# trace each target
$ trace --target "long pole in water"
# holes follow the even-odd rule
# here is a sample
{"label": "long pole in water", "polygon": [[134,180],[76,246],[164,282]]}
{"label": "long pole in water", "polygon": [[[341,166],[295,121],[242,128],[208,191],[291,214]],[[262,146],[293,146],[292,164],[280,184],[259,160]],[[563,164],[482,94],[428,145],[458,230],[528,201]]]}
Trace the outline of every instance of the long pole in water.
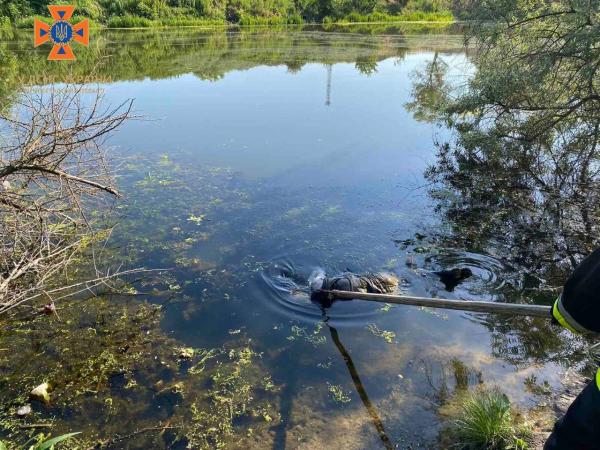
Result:
{"label": "long pole in water", "polygon": [[468,311],[490,313],[538,317],[551,319],[551,310],[550,306],[501,303],[481,301],[474,301],[447,299],[420,297],[400,295],[367,293],[333,290],[324,290],[320,292],[327,294],[330,300],[337,298],[342,299],[356,299],[379,302],[396,304],[420,306]]}

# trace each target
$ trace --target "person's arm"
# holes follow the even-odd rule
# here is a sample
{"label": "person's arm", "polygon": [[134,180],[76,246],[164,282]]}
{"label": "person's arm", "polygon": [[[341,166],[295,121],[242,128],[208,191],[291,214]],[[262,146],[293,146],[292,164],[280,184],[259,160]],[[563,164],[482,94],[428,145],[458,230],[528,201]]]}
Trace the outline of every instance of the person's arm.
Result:
{"label": "person's arm", "polygon": [[600,247],[582,261],[576,268],[565,284],[562,294],[556,301],[552,309],[553,318],[561,325],[574,333],[586,334],[591,333],[600,333]]}
{"label": "person's arm", "polygon": [[[600,332],[600,248],[581,262],[576,268],[565,284],[563,292],[553,306],[552,315],[556,322],[575,333],[583,333],[587,334]],[[576,398],[562,418],[556,422],[554,429],[545,444],[544,450],[600,450],[600,391],[600,368],[583,391]]]}

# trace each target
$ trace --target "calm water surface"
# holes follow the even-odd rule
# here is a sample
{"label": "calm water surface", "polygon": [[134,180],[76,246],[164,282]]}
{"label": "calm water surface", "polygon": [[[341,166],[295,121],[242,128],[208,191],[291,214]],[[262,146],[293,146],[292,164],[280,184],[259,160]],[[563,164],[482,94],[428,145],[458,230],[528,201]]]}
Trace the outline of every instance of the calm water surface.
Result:
{"label": "calm water surface", "polygon": [[[236,33],[183,32],[103,34],[97,38],[113,57],[110,68],[100,68],[105,99],[114,105],[129,97],[135,99],[134,108],[144,119],[127,123],[109,142],[120,156],[128,156],[119,178],[127,202],[119,208],[124,219],[114,238],[126,256],[149,267],[171,267],[175,296],[166,306],[162,328],[185,346],[206,349],[242,339],[253,344],[277,386],[279,419],[275,421],[266,440],[256,444],[256,448],[435,448],[442,421],[436,409],[445,386],[452,390],[458,379],[452,368],[467,367],[469,384],[499,385],[520,405],[531,406],[535,400],[525,390],[523,381],[530,375],[557,384],[559,369],[541,341],[524,342],[517,326],[498,317],[411,307],[389,307],[357,301],[336,303],[327,310],[310,301],[305,291],[307,277],[317,266],[330,273],[388,270],[402,278],[402,291],[417,295],[467,299],[504,300],[503,274],[511,269],[491,255],[439,246],[430,237],[446,226],[436,215],[423,173],[436,157],[434,142],[450,137],[445,129],[415,120],[405,104],[411,100],[412,76],[437,54],[449,65],[455,83],[463,83],[471,69],[459,34],[348,33],[315,31]],[[457,266],[470,267],[475,276],[449,293],[431,271]],[[11,49],[25,59],[24,45],[18,40]]]}

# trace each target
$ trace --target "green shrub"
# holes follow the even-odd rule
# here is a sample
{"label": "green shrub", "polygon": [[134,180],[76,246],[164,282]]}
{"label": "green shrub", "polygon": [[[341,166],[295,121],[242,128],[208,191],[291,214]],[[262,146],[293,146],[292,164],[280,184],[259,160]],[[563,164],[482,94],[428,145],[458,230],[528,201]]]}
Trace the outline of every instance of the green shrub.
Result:
{"label": "green shrub", "polygon": [[303,17],[298,14],[293,14],[288,17],[287,22],[289,24],[297,25],[301,25],[304,22],[302,18]]}
{"label": "green shrub", "polygon": [[207,19],[225,21],[226,13],[227,0],[195,0],[195,3],[194,3],[197,14],[202,17]]}
{"label": "green shrub", "polygon": [[27,0],[2,0],[0,3],[0,17],[5,17],[9,19],[11,23],[15,23],[19,18],[27,16],[33,13],[32,12],[30,2]]}
{"label": "green shrub", "polygon": [[34,28],[34,19],[37,19],[42,21],[48,24],[52,24],[53,23],[53,19],[49,17],[43,16],[39,16],[35,15],[37,16],[31,16],[18,19],[16,23],[17,28]]}
{"label": "green shrub", "polygon": [[284,25],[288,23],[287,19],[282,16],[278,16],[264,17],[242,14],[239,18],[237,23],[243,26],[254,26],[277,25]]}
{"label": "green shrub", "polygon": [[135,16],[127,15],[126,16],[112,17],[108,20],[107,25],[110,28],[128,28],[149,27],[153,27],[153,22],[147,18]]}
{"label": "green shrub", "polygon": [[408,0],[406,4],[402,9],[402,13],[410,14],[411,13],[442,13],[448,11],[449,3],[447,0]]}
{"label": "green shrub", "polygon": [[6,17],[0,17],[0,29],[10,29],[12,28],[12,24],[10,18]]}
{"label": "green shrub", "polygon": [[497,389],[490,390],[479,390],[468,394],[461,403],[458,416],[454,422],[452,428],[454,439],[458,448],[473,450],[484,450],[526,449],[527,445],[524,438],[529,434],[523,424],[519,425],[513,412],[508,397]]}
{"label": "green shrub", "polygon": [[76,6],[76,14],[94,21],[98,21],[102,20],[103,14],[103,9],[101,5],[97,2],[93,0],[79,0],[73,4],[77,5]]}

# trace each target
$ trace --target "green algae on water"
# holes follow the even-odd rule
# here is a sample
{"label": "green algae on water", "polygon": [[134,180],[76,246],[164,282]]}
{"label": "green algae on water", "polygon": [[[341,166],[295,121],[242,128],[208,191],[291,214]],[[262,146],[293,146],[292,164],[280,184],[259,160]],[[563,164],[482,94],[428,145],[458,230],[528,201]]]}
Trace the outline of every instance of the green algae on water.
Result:
{"label": "green algae on water", "polygon": [[[137,448],[168,448],[178,441],[188,448],[219,448],[236,445],[242,435],[237,432],[235,422],[242,417],[251,424],[255,436],[266,432],[268,424],[278,418],[273,395],[278,389],[269,374],[262,368],[260,357],[248,342],[241,340],[213,349],[190,348],[165,335],[160,326],[163,312],[160,306],[132,299],[97,297],[86,301],[65,303],[61,310],[61,322],[50,316],[42,316],[3,327],[0,336],[1,348],[20,349],[0,354],[0,382],[2,386],[0,413],[0,438],[11,448],[17,448],[39,432],[35,429],[41,424],[55,435],[75,431],[82,431],[68,443],[70,449],[84,449],[113,442],[116,436],[132,435],[127,443]],[[15,410],[30,402],[28,396],[31,389],[47,380],[53,387],[48,405],[32,401],[32,413],[24,417],[18,417]],[[141,427],[149,432],[135,434]]]}

